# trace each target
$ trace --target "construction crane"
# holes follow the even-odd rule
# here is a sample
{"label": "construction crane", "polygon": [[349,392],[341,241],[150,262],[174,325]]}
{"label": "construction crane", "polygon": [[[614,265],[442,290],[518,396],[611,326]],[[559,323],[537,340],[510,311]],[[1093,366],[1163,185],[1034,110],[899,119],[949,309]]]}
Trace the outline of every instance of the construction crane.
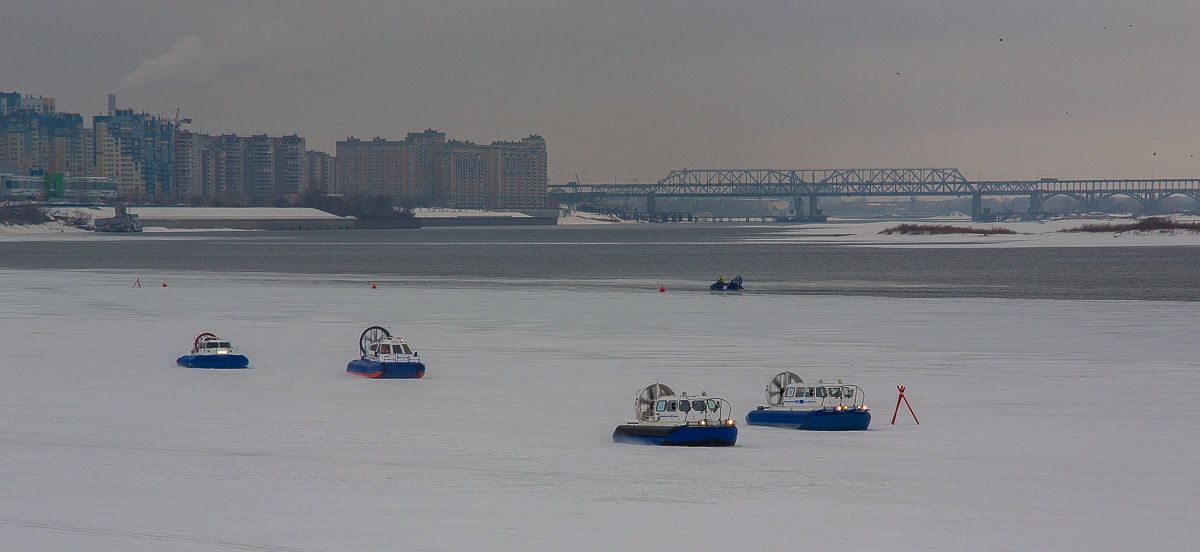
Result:
{"label": "construction crane", "polygon": [[[173,125],[173,130],[178,130],[181,124],[192,124],[192,118],[181,118],[181,108],[176,107],[174,117],[171,121]],[[163,111],[155,116],[161,118],[165,115],[168,115],[171,111]]]}
{"label": "construction crane", "polygon": [[181,123],[189,124],[193,123],[191,118],[180,118],[181,109],[177,107],[174,119],[174,127],[177,131]]}

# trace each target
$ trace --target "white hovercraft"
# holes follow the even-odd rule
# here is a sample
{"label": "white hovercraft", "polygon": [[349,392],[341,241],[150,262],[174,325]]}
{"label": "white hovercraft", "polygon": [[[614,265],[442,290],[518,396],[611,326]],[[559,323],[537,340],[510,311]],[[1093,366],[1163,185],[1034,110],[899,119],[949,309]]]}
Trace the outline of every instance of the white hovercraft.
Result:
{"label": "white hovercraft", "polygon": [[767,404],[749,412],[746,417],[746,423],[753,425],[761,425],[808,430],[831,431],[866,430],[871,420],[871,414],[864,402],[865,397],[861,388],[856,385],[845,384],[840,378],[836,383],[825,383],[823,379],[813,383],[806,383],[795,373],[786,370],[773,377],[766,389]]}
{"label": "white hovercraft", "polygon": [[635,403],[636,420],[617,426],[613,433],[613,440],[617,442],[662,445],[687,446],[731,446],[735,444],[738,432],[736,422],[731,416],[731,408],[725,400],[702,393],[698,396],[685,393],[677,395],[667,385],[656,383],[639,391]]}

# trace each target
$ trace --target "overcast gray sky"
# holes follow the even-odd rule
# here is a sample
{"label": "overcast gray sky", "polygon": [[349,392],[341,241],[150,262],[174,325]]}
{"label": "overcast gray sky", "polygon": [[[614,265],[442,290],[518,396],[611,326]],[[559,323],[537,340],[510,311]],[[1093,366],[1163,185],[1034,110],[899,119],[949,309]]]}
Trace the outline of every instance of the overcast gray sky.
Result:
{"label": "overcast gray sky", "polygon": [[584,183],[656,181],[675,168],[774,168],[957,167],[970,179],[1200,177],[1200,2],[1192,0],[1111,1],[1002,0],[654,1],[478,0],[423,2],[348,0],[208,1],[204,2],[8,0],[0,8],[0,90],[56,97],[60,110],[99,114],[113,91],[123,107],[173,115],[177,106],[201,131],[305,135],[310,148],[334,152],[334,142],[347,136],[397,138],[432,126],[453,138],[485,142],[542,134],[548,141],[551,183],[563,183],[578,173]]}

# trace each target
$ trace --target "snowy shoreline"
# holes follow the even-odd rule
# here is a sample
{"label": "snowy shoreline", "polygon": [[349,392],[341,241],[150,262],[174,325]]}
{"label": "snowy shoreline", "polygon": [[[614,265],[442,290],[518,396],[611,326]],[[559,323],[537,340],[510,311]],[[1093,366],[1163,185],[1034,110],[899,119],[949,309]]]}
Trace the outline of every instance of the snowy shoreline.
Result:
{"label": "snowy shoreline", "polygon": [[[1129,220],[1134,219],[1086,218],[1066,217],[1042,220],[984,223],[971,221],[965,218],[932,218],[878,221],[847,220],[831,219],[828,224],[784,227],[770,240],[801,243],[824,243],[866,247],[928,247],[993,248],[1034,247],[1047,248],[1070,247],[1113,247],[1200,246],[1200,232],[1182,230],[1164,231],[1088,232],[1068,232],[1064,231],[1100,221]],[[903,223],[926,225],[949,225],[981,229],[1009,229],[1017,234],[885,234],[881,232]],[[1198,217],[1174,216],[1172,220],[1197,221]]]}
{"label": "snowy shoreline", "polygon": [[[789,224],[773,223],[753,224],[771,231],[761,241],[840,245],[858,247],[989,248],[1131,247],[1200,246],[1200,232],[1186,231],[1062,232],[1098,221],[1136,220],[1128,217],[1081,218],[1068,217],[1040,220],[980,223],[954,216],[943,217],[872,220],[830,218],[829,222],[817,224]],[[64,219],[72,218],[90,220],[94,217],[111,215],[105,209],[72,207],[52,210],[58,220],[36,225],[0,225],[0,240],[11,241],[48,239],[99,239],[95,232],[65,223]],[[148,208],[169,211],[176,217],[210,218],[215,216],[265,218],[336,217],[313,209],[271,208]],[[1017,233],[988,235],[965,233],[937,234],[885,234],[881,232],[903,223],[941,225],[982,229],[1004,228]],[[557,221],[560,226],[590,225],[595,227],[629,224],[610,215],[573,212]],[[527,216],[520,213],[437,209],[421,209],[416,212],[420,217]],[[228,228],[189,230],[147,226],[146,233],[176,233],[224,231],[238,232],[253,231]],[[1200,217],[1175,215],[1169,218],[1182,221],[1200,221]],[[729,223],[730,226],[744,226],[746,223]]]}

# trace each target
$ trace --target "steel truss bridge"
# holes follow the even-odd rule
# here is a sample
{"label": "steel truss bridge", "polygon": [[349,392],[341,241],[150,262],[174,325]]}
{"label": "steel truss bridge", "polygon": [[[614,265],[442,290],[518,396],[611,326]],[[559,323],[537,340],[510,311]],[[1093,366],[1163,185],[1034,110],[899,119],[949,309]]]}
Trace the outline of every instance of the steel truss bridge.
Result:
{"label": "steel truss bridge", "polygon": [[904,169],[760,170],[675,170],[655,184],[580,185],[576,183],[549,186],[549,194],[552,199],[565,204],[595,203],[607,198],[644,197],[650,214],[656,213],[655,198],[787,198],[793,201],[798,214],[806,203],[809,218],[819,215],[818,201],[819,197],[972,197],[972,217],[978,219],[983,216],[982,197],[1023,197],[1029,199],[1029,215],[1042,214],[1044,200],[1059,196],[1071,197],[1092,211],[1098,210],[1100,203],[1113,196],[1125,196],[1137,201],[1146,213],[1160,212],[1162,200],[1173,195],[1187,196],[1200,201],[1200,179],[1057,180],[1043,179],[1032,181],[969,181],[956,168],[908,168]]}

